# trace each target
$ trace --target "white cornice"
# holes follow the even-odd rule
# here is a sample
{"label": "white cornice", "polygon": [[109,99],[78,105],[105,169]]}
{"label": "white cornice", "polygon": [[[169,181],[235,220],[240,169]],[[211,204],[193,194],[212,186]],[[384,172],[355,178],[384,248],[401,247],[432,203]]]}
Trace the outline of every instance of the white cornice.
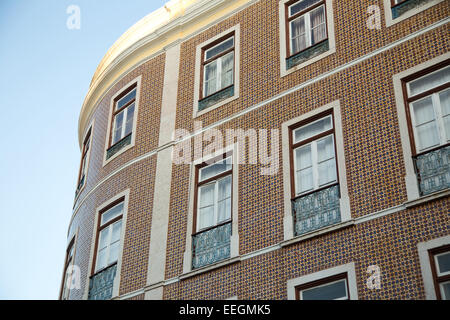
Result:
{"label": "white cornice", "polygon": [[[80,134],[83,130],[95,106],[110,88],[122,77],[137,66],[162,53],[174,45],[193,36],[210,25],[213,20],[215,24],[219,19],[224,19],[245,7],[260,0],[173,0],[167,4],[169,8],[176,9],[165,17],[158,16],[163,22],[150,29],[145,23],[151,23],[152,16],[164,15],[163,8],[159,9],[142,19],[127,31],[110,49],[100,63],[94,75],[89,89],[84,101],[80,114],[78,128],[80,145],[81,138]],[[218,15],[210,21],[209,17]],[[135,37],[131,37],[133,33],[139,34]],[[175,7],[181,3],[181,8]],[[140,32],[142,36],[138,37]]]}

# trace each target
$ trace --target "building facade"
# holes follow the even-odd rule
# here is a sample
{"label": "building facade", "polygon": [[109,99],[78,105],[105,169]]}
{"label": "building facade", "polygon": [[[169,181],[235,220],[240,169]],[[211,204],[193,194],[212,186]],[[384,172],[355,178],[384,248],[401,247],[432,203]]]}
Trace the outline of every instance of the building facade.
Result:
{"label": "building facade", "polygon": [[137,23],[114,44],[97,69],[80,113],[79,128],[81,159],[60,294],[63,299],[450,299],[450,241],[449,216],[450,158],[450,83],[449,0],[174,0]]}

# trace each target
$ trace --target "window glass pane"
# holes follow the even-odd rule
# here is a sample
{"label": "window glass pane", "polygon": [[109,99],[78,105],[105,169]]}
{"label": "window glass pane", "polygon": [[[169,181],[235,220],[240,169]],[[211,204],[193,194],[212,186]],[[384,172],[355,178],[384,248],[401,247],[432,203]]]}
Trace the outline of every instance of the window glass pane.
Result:
{"label": "window glass pane", "polygon": [[204,82],[205,82],[204,96],[208,96],[217,91],[217,60],[216,60],[205,66]]}
{"label": "window glass pane", "polygon": [[137,88],[133,89],[133,90],[118,101],[117,104],[116,110],[118,110],[124,106],[125,105],[132,100],[136,98],[136,89]]}
{"label": "window glass pane", "polygon": [[227,198],[226,200],[219,201],[218,206],[218,223],[225,221],[231,218],[231,198]]}
{"label": "window glass pane", "polygon": [[232,169],[232,159],[233,158],[229,157],[227,158],[219,161],[213,164],[200,169],[200,182],[215,176],[219,174]]}
{"label": "window glass pane", "polygon": [[334,150],[333,136],[331,135],[317,141],[318,161],[320,162],[334,158],[335,155]]}
{"label": "window glass pane", "polygon": [[319,182],[319,187],[335,181],[336,181],[336,171],[335,160],[334,158],[332,159],[321,163],[320,162],[318,166]]}
{"label": "window glass pane", "polygon": [[299,194],[309,190],[313,190],[313,177],[312,168],[306,168],[308,169],[301,170],[297,172],[297,188],[296,193]]}
{"label": "window glass pane", "polygon": [[333,125],[332,126],[331,116],[327,117],[319,120],[307,125],[295,130],[294,133],[294,142],[296,143],[305,140],[323,132],[332,129]]}
{"label": "window glass pane", "polygon": [[119,251],[120,241],[118,241],[116,242],[111,244],[109,254],[108,261],[107,265],[110,265],[114,263],[118,260]]}
{"label": "window glass pane", "polygon": [[199,207],[201,208],[209,206],[212,206],[214,203],[214,201],[215,183],[214,183],[204,186],[200,187],[199,190]]}
{"label": "window glass pane", "polygon": [[440,286],[441,292],[441,296],[442,300],[450,300],[450,280],[449,282],[441,283]]}
{"label": "window glass pane", "polygon": [[232,52],[228,54],[221,58],[222,62],[222,66],[221,85],[221,89],[229,86],[233,84],[233,76],[234,56],[234,52]]}
{"label": "window glass pane", "polygon": [[311,23],[311,45],[313,45],[327,38],[327,36],[325,18],[325,8],[324,6],[320,6],[312,11],[310,15]]}
{"label": "window glass pane", "polygon": [[122,129],[124,113],[123,111],[116,115],[115,120],[112,145],[118,141],[122,138]]}
{"label": "window glass pane", "polygon": [[347,298],[346,280],[339,280],[339,281],[305,290],[302,291],[302,300],[334,300],[338,299]]}
{"label": "window glass pane", "polygon": [[118,204],[105,212],[101,215],[101,225],[102,225],[110,221],[118,216],[122,214],[123,210],[124,203],[122,202],[119,204]]}
{"label": "window glass pane", "polygon": [[299,1],[290,6],[289,7],[289,16],[292,16],[306,9],[316,3],[320,2],[322,0],[303,0]]}
{"label": "window glass pane", "polygon": [[450,66],[440,70],[408,83],[409,95],[411,97],[436,87],[445,83],[450,82]]}
{"label": "window glass pane", "polygon": [[120,220],[112,225],[112,229],[111,242],[112,243],[119,241],[121,237],[121,232],[122,220]]}
{"label": "window glass pane", "polygon": [[437,268],[438,268],[438,275],[441,275],[445,273],[449,273],[450,271],[450,252],[445,252],[447,253],[440,254],[435,256]]}
{"label": "window glass pane", "polygon": [[312,164],[311,143],[307,145],[299,148],[295,150],[296,158],[296,169],[297,171],[303,169],[313,166],[312,165]]}
{"label": "window glass pane", "polygon": [[439,96],[441,107],[446,136],[447,141],[450,141],[450,89],[447,89],[439,94]]}
{"label": "window glass pane", "polygon": [[294,54],[305,49],[308,45],[307,44],[305,21],[305,17],[301,16],[290,23],[291,33],[291,54]]}
{"label": "window glass pane", "polygon": [[97,263],[95,271],[97,271],[105,267],[106,267],[106,257],[107,249],[105,248],[101,250],[100,249],[97,255]]}
{"label": "window glass pane", "polygon": [[211,207],[207,207],[199,209],[199,213],[197,231],[214,225],[214,206],[209,206]]}
{"label": "window glass pane", "polygon": [[103,229],[100,233],[98,247],[100,251],[108,246],[109,228],[105,228],[107,229]]}
{"label": "window glass pane", "polygon": [[234,45],[234,37],[232,37],[215,46],[205,51],[205,61],[223,52],[224,51],[229,49],[233,47]]}
{"label": "window glass pane", "polygon": [[132,132],[133,122],[134,116],[135,104],[133,104],[128,107],[127,108],[127,117],[125,131],[125,136],[126,136]]}
{"label": "window glass pane", "polygon": [[436,124],[434,111],[431,97],[427,97],[427,98],[417,101],[412,104],[412,108],[414,113],[416,130],[416,134],[418,139],[418,149],[421,150],[440,144],[438,143],[440,142],[438,129]]}
{"label": "window glass pane", "polygon": [[230,175],[218,181],[218,189],[219,187],[218,194],[218,200],[220,201],[225,199],[231,197],[231,175]]}

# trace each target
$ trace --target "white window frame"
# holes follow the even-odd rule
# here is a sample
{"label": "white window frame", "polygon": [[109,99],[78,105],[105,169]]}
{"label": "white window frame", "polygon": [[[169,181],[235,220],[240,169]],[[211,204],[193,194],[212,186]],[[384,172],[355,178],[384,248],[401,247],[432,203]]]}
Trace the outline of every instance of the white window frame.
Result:
{"label": "white window frame", "polygon": [[186,243],[183,261],[183,275],[189,274],[193,271],[192,267],[192,240],[194,217],[194,200],[196,189],[195,191],[196,182],[195,184],[197,166],[213,159],[231,152],[232,154],[232,201],[231,205],[232,209],[231,215],[232,227],[232,233],[230,241],[230,258],[211,265],[196,269],[194,271],[199,273],[208,271],[228,262],[239,256],[239,216],[238,212],[239,178],[239,158],[238,151],[239,149],[238,142],[223,149],[219,150],[212,154],[207,155],[192,162],[190,170],[190,186],[189,205],[187,226],[186,233]]}
{"label": "white window frame", "polygon": [[[197,201],[196,224],[197,228],[196,232],[200,232],[204,229],[207,229],[219,225],[217,224],[225,223],[233,218],[231,213],[229,218],[219,222],[218,219],[219,192],[219,181],[226,179],[231,176],[231,180],[233,177],[233,172],[231,174],[214,180],[206,184],[198,186],[197,195]],[[205,228],[199,229],[199,213],[201,208],[199,204],[200,202],[200,197],[201,195],[200,188],[212,185],[214,183],[214,217],[213,215],[214,224]],[[205,168],[215,164],[215,163],[211,164],[199,169],[199,180],[200,178],[200,174],[201,170]],[[231,155],[223,158],[224,161],[229,158],[233,161],[233,156]],[[232,201],[232,192],[230,197]],[[233,169],[233,163],[232,164],[231,163]],[[215,176],[210,177],[214,178]],[[232,184],[231,187],[232,189]]]}
{"label": "white window frame", "polygon": [[[196,46],[195,71],[194,89],[193,112],[193,118],[196,118],[204,114],[214,110],[230,102],[239,98],[240,92],[240,24],[238,24]],[[213,42],[233,32],[234,32],[234,74],[233,78],[234,88],[234,95],[220,102],[201,111],[198,111],[200,94],[200,79],[202,60],[202,50]],[[205,88],[201,88],[203,93]]]}
{"label": "white window frame", "polygon": [[[286,3],[291,0],[281,0],[279,3],[279,28],[280,50],[280,76],[284,77],[307,66],[316,62],[336,52],[335,31],[334,23],[333,6],[333,0],[325,0],[326,12],[327,37],[328,37],[329,50],[287,70],[286,69],[286,58],[291,55],[287,51],[286,45],[287,41],[286,35],[288,34],[286,28]],[[291,28],[290,23],[288,28]],[[289,38],[291,33],[289,32]]]}
{"label": "white window frame", "polygon": [[308,290],[315,289],[333,284],[335,283],[344,281],[345,283],[345,290],[346,294],[345,297],[343,297],[335,299],[333,300],[347,300],[349,299],[348,284],[347,277],[341,279],[328,282],[312,287],[307,289],[299,290],[300,297],[301,299],[299,300],[304,300],[303,297],[303,292]]}
{"label": "white window frame", "polygon": [[450,53],[447,53],[440,56],[393,75],[393,80],[395,101],[397,112],[401,143],[404,160],[405,170],[405,183],[408,202],[414,201],[421,198],[419,190],[418,179],[415,170],[412,153],[406,111],[407,106],[405,106],[402,79],[403,79],[420,71],[426,69],[450,58]]}
{"label": "white window frame", "polygon": [[121,238],[119,248],[119,254],[117,262],[117,269],[113,287],[112,300],[119,298],[119,292],[121,277],[122,261],[125,237],[126,232],[128,209],[129,205],[130,189],[127,189],[122,192],[111,198],[97,207],[95,214],[94,222],[90,244],[90,252],[88,269],[87,269],[85,281],[85,289],[83,297],[84,301],[88,299],[89,288],[89,284],[93,262],[93,260],[95,253],[95,246],[96,240],[97,230],[101,216],[101,212],[112,203],[117,201],[122,198],[123,198],[124,207],[122,215],[122,223]]}
{"label": "white window frame", "polygon": [[392,12],[391,0],[382,0],[384,1],[384,5],[386,25],[388,27],[392,26],[399,22],[400,22],[420,13],[421,12],[445,0],[433,0],[416,8],[409,10],[408,12],[397,18],[393,19]]}
{"label": "white window frame", "polygon": [[[411,119],[413,132],[416,151],[418,153],[427,152],[425,151],[447,144],[450,140],[450,136],[446,137],[445,127],[444,122],[444,118],[442,112],[442,106],[439,98],[439,94],[444,91],[450,90],[450,88],[446,88],[439,92],[436,92],[432,94],[415,101],[407,106],[409,108]],[[419,136],[417,132],[415,115],[413,107],[413,103],[421,101],[430,97],[431,97],[433,106],[433,110],[437,127],[439,138],[439,144],[422,149],[419,148]],[[431,75],[441,70],[446,68],[450,69],[450,65],[434,71],[407,83],[406,85],[408,93],[408,98],[410,90],[409,87],[409,83],[423,78]]]}
{"label": "white window frame", "polygon": [[[284,214],[284,219],[283,223],[284,229],[284,240],[289,240],[294,238],[294,225],[293,221],[291,197],[292,193],[291,187],[290,153],[291,147],[289,137],[291,132],[290,127],[298,123],[306,120],[322,113],[332,110],[334,122],[334,135],[336,167],[337,171],[340,191],[340,204],[341,222],[337,225],[344,225],[351,220],[350,202],[348,192],[344,143],[343,134],[340,102],[337,100],[329,104],[320,107],[298,117],[287,121],[282,124],[282,150],[283,158]],[[314,232],[320,232],[320,229]]]}
{"label": "white window frame", "polygon": [[216,93],[225,88],[225,87],[221,88],[222,83],[222,63],[225,57],[230,56],[228,55],[233,55],[232,81],[232,86],[234,83],[234,66],[235,52],[234,54],[235,48],[235,37],[236,36],[232,35],[214,46],[206,50],[204,54],[205,55],[204,60],[206,61],[207,52],[215,48],[225,42],[233,38],[233,50],[230,52],[213,60],[207,64],[203,68],[203,87],[202,89],[203,97],[207,97],[206,94],[206,83],[207,85],[206,76],[206,67],[212,63],[216,63],[216,80],[215,78],[216,86],[216,91],[210,94],[211,95]]}
{"label": "white window frame", "polygon": [[[130,104],[115,116],[113,125],[112,138],[111,136],[112,143],[111,147],[113,146],[126,136],[125,134],[127,121],[128,121],[128,110],[131,106],[135,106],[133,107],[136,108],[135,104],[137,103],[135,102],[131,104]],[[123,117],[120,138],[115,142],[113,142],[116,130],[117,122],[117,120],[118,116],[122,113],[123,113]],[[117,100],[116,105],[129,94],[134,91],[138,89],[137,88],[133,88],[133,89],[123,97],[121,99]],[[134,110],[133,112],[133,122],[134,120]],[[136,94],[137,96],[137,91]],[[132,131],[131,134],[133,133]]]}
{"label": "white window frame", "polygon": [[[336,179],[323,185],[319,185],[319,178],[318,167],[319,165],[317,147],[317,142],[325,139],[332,136],[334,159],[336,163],[335,144],[335,134],[330,134],[328,135],[314,140],[309,143],[302,145],[292,150],[293,154],[294,170],[294,181],[295,195],[299,196],[306,193],[312,192],[315,190],[337,183],[338,176],[336,171]],[[310,145],[311,145],[311,157],[313,177],[313,188],[302,192],[301,193],[297,193],[298,184],[297,169],[298,168],[297,163],[296,150],[303,148]],[[317,120],[308,123],[296,129],[292,130],[293,140],[293,144],[295,144],[295,131],[306,126],[313,124],[326,118],[331,118],[332,129],[334,129],[333,119],[333,115],[329,114]],[[325,161],[332,160],[331,159],[323,160]],[[335,169],[337,172],[337,164]]]}
{"label": "white window frame", "polygon": [[[105,139],[104,152],[103,163],[103,167],[105,166],[114,159],[128,150],[134,147],[136,139],[137,133],[137,121],[139,112],[140,98],[142,76],[139,76],[134,79],[122,87],[117,93],[112,96],[110,101],[108,121],[107,129]],[[114,112],[113,111],[115,107],[116,99],[119,96],[125,91],[134,85],[136,86],[136,93],[135,106],[131,136],[131,143],[121,149],[108,159],[107,156],[107,150],[112,146],[109,146],[110,136],[112,142],[112,136],[115,125],[115,118],[113,124],[112,117]],[[125,121],[122,127],[125,128]]]}
{"label": "white window frame", "polygon": [[347,295],[349,295],[349,300],[358,300],[358,294],[356,277],[355,266],[355,262],[351,262],[346,264],[327,269],[310,274],[304,275],[287,281],[287,292],[288,300],[296,300],[296,288],[299,286],[340,274],[347,273],[347,284],[348,290]]}
{"label": "white window frame", "polygon": [[[99,246],[97,247],[95,266],[95,273],[107,267],[112,264],[108,264],[110,254],[111,252],[111,244],[112,246],[111,239],[112,235],[114,226],[120,222],[122,225],[121,224],[120,239],[121,239],[123,235],[123,220],[122,222],[124,208],[123,208],[121,213],[122,217],[121,219],[111,224],[105,228],[104,228],[98,233],[98,237],[97,241],[100,242],[101,234],[107,230],[108,230],[107,249],[107,254],[105,258],[106,264],[106,265],[99,268],[98,265],[99,260],[98,257],[101,248]],[[120,202],[115,205],[107,210],[102,212],[100,216],[100,220],[106,212],[122,204],[124,204],[124,202]],[[114,263],[118,262],[116,260]],[[102,225],[100,225],[101,229]]]}
{"label": "white window frame", "polygon": [[418,252],[420,265],[422,276],[425,292],[425,300],[437,300],[432,271],[432,267],[430,263],[429,251],[446,245],[450,245],[450,236],[445,236],[439,238],[433,239],[429,241],[418,243]]}

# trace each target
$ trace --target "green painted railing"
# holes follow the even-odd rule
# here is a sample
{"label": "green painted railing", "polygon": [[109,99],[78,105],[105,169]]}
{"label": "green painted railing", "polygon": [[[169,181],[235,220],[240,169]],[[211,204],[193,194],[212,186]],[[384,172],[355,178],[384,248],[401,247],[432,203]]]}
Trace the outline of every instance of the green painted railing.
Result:
{"label": "green painted railing", "polygon": [[230,242],[232,227],[231,221],[229,222],[193,235],[193,252],[192,265],[193,269],[198,268],[215,263],[230,257]]}
{"label": "green painted railing", "polygon": [[331,225],[341,222],[340,207],[340,200],[339,185],[334,185],[329,187],[307,195],[298,197],[292,200],[292,204],[295,228],[295,235],[298,236]]}
{"label": "green painted railing", "polygon": [[112,298],[113,288],[117,267],[117,264],[115,264],[110,266],[99,272],[90,278],[88,300],[108,300]]}
{"label": "green painted railing", "polygon": [[448,145],[414,157],[415,165],[419,184],[419,188],[421,195],[427,195],[439,191],[450,188],[450,146]]}

